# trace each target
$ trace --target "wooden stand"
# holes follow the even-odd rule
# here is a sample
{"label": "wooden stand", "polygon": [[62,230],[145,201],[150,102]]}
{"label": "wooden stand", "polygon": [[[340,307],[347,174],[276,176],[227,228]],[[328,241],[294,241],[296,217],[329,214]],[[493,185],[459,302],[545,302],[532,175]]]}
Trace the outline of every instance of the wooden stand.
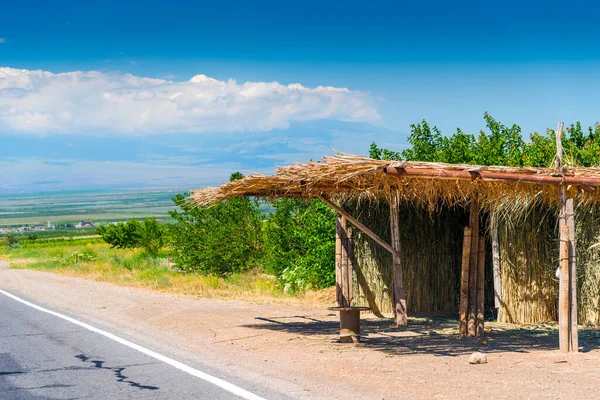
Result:
{"label": "wooden stand", "polygon": [[370,307],[329,307],[328,310],[332,311],[336,311],[340,313],[340,333],[339,342],[344,343],[356,343],[360,342],[360,311],[369,311]]}

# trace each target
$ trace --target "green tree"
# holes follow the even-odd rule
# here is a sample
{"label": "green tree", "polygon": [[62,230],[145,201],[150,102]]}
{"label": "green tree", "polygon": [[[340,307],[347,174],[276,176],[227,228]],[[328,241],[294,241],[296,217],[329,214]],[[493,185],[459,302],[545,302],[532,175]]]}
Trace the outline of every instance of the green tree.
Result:
{"label": "green tree", "polygon": [[497,121],[490,115],[487,112],[483,114],[489,134],[481,130],[476,144],[474,153],[475,163],[481,165],[523,166],[523,148],[525,144],[521,135],[521,128],[514,123],[510,128]]}
{"label": "green tree", "polygon": [[461,129],[458,129],[451,137],[444,137],[440,142],[440,149],[438,150],[439,158],[437,161],[442,162],[460,164],[464,163],[467,164],[471,164],[475,162],[475,157],[474,152],[476,143],[475,139],[472,135],[464,133]]}
{"label": "green tree", "polygon": [[20,247],[20,240],[18,236],[11,232],[7,232],[2,240],[5,245],[12,249],[15,249]]}
{"label": "green tree", "polygon": [[[536,133],[531,134],[528,143],[523,139],[521,128],[515,124],[508,126],[499,122],[486,112],[483,116],[487,131],[481,130],[477,138],[458,129],[452,136],[444,136],[434,125],[433,129],[424,119],[421,123],[411,125],[411,132],[408,138],[410,147],[402,152],[402,158],[411,161],[421,161],[491,165],[546,167],[551,167],[556,153],[555,131],[549,128],[544,134]],[[566,165],[592,167],[600,165],[600,123],[588,127],[587,133],[578,122],[567,127],[563,135],[564,161]],[[372,142],[369,153],[372,158],[385,159],[384,154],[389,154],[390,150],[382,149]]]}
{"label": "green tree", "polygon": [[402,151],[402,158],[403,158],[409,161],[419,161],[432,162],[439,161],[441,155],[440,152],[443,146],[443,138],[440,131],[436,126],[432,127],[424,120],[420,123],[411,125],[410,133],[408,137],[408,141],[411,147]]}
{"label": "green tree", "polygon": [[[189,193],[183,193],[176,196],[173,200],[178,209],[169,213],[178,223],[173,225],[171,232],[171,246],[176,264],[185,271],[222,275],[243,271],[258,263],[263,252],[261,227],[262,223],[262,217],[256,201],[248,198],[238,198],[224,201],[211,207],[198,207],[189,200]],[[231,180],[241,179],[241,174],[235,173],[231,175]]]}
{"label": "green tree", "polygon": [[370,147],[369,156],[370,158],[380,160],[394,160],[398,161],[402,160],[400,153],[388,149],[380,148],[373,142]]}
{"label": "green tree", "polygon": [[141,222],[137,220],[130,220],[124,223],[113,224],[105,226],[100,226],[96,228],[96,232],[102,236],[103,240],[109,244],[114,248],[143,248],[151,254],[156,254],[168,243],[166,228],[157,222],[155,218],[146,218]]}
{"label": "green tree", "polygon": [[292,291],[303,290],[309,288],[323,288],[335,284],[335,213],[326,204],[319,200],[291,199],[281,199],[273,202],[276,211],[270,217],[265,226],[265,270],[279,277],[286,288]]}

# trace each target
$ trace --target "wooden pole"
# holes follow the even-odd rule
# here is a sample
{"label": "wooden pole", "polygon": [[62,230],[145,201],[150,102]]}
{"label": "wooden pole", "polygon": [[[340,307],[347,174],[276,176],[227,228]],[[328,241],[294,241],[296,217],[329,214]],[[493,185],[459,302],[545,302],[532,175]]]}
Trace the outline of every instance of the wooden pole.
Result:
{"label": "wooden pole", "polygon": [[562,225],[560,233],[560,272],[559,295],[559,346],[561,352],[570,352],[569,323],[569,265],[568,260],[569,256],[568,245],[569,229],[567,225]]}
{"label": "wooden pole", "polygon": [[493,273],[494,293],[494,304],[497,311],[497,317],[498,323],[500,320],[500,314],[502,306],[502,284],[501,275],[500,256],[500,252],[498,234],[498,228],[496,218],[492,214],[490,228],[491,232],[492,250]]}
{"label": "wooden pole", "polygon": [[396,324],[398,326],[403,326],[407,325],[407,320],[406,297],[405,290],[403,284],[403,275],[401,257],[400,230],[399,219],[399,200],[396,193],[390,197],[390,223],[392,247],[394,251],[393,256],[393,285],[394,305]]}
{"label": "wooden pole", "polygon": [[485,299],[484,295],[485,291],[485,237],[480,235],[479,240],[478,248],[479,252],[478,258],[477,279],[477,329],[476,327],[477,336],[484,336],[484,323],[485,303]]}
{"label": "wooden pole", "polygon": [[461,337],[467,337],[467,317],[468,309],[469,287],[469,268],[472,232],[471,228],[467,226],[464,229],[462,258],[461,279],[459,314],[459,331]]}
{"label": "wooden pole", "polygon": [[347,224],[346,220],[342,215],[341,222],[342,248],[342,261],[341,265],[342,283],[342,306],[347,307],[351,304],[348,303],[348,275],[347,271],[348,267],[348,251]]}
{"label": "wooden pole", "polygon": [[342,283],[342,243],[341,238],[342,234],[341,221],[341,216],[338,212],[336,219],[336,257],[335,261],[336,271],[336,301],[338,306],[342,306],[343,302]]}
{"label": "wooden pole", "polygon": [[569,304],[570,323],[569,344],[570,351],[574,352],[578,352],[578,332],[577,285],[576,258],[576,249],[574,205],[574,199],[569,197],[566,201],[566,221],[569,231],[569,241],[568,245],[569,249],[568,261],[569,267],[569,289],[570,293]]}
{"label": "wooden pole", "polygon": [[[558,187],[560,209],[559,213],[560,247],[559,251],[560,257],[559,266],[560,270],[559,291],[559,347],[562,352],[578,352],[577,311],[576,286],[575,242],[574,201],[566,198],[566,188],[563,184]],[[564,177],[562,135],[564,124],[560,122],[555,134],[557,152],[555,162],[557,172]]]}
{"label": "wooden pole", "polygon": [[346,276],[345,283],[346,281],[345,295],[348,306],[351,306],[352,302],[353,294],[353,257],[352,234],[352,227],[347,224],[345,232],[346,240],[346,253],[347,257],[346,270]]}
{"label": "wooden pole", "polygon": [[477,198],[473,198],[471,201],[469,222],[471,229],[471,244],[469,268],[469,289],[468,336],[476,336],[477,332],[476,326],[477,322],[477,280],[478,264],[479,228],[479,204]]}

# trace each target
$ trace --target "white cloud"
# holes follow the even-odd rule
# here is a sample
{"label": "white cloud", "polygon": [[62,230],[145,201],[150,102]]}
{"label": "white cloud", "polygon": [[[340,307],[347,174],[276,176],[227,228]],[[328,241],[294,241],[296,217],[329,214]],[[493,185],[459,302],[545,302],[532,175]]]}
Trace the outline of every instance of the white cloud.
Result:
{"label": "white cloud", "polygon": [[6,41],[6,39],[5,38],[1,38],[0,36],[0,43],[5,43]]}
{"label": "white cloud", "polygon": [[299,84],[282,85],[276,82],[247,82],[239,85],[235,80],[221,81],[200,74],[185,82],[140,77],[122,73],[82,72],[53,73],[39,70],[25,70],[0,67],[0,131],[36,134],[51,133],[104,134],[119,133],[137,135],[177,132],[217,132],[262,131],[287,128],[291,122],[329,119],[353,122],[371,122],[380,118],[368,94],[343,88],[327,87],[306,88]]}

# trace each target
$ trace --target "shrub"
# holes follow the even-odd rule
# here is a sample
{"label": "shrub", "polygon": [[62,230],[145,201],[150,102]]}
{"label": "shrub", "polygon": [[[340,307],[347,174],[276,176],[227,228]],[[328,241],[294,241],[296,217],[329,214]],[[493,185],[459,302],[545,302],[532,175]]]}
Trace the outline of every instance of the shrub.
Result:
{"label": "shrub", "polygon": [[20,247],[20,240],[18,236],[11,232],[9,232],[4,236],[3,241],[5,245],[12,249],[16,249]]}
{"label": "shrub", "polygon": [[143,248],[150,253],[156,254],[168,243],[166,227],[158,223],[155,218],[146,218],[141,222],[137,220],[132,220],[114,225],[100,226],[96,228],[96,232],[102,236],[103,240],[109,244],[114,248]]}
{"label": "shrub", "polygon": [[265,238],[266,248],[265,267],[266,271],[278,276],[286,291],[296,291],[311,288],[324,288],[335,284],[335,213],[325,204],[319,200],[282,199],[273,203],[276,210],[271,216],[265,227]]}
{"label": "shrub", "polygon": [[[258,263],[263,253],[261,227],[261,215],[256,201],[246,198],[234,199],[222,202],[212,207],[197,207],[189,201],[189,193],[176,195],[173,201],[178,208],[169,214],[179,223],[172,225],[171,236],[171,246],[174,253],[174,261],[180,269],[190,272],[212,273],[221,276],[243,271]],[[240,174],[233,174],[232,179],[239,178]]]}

